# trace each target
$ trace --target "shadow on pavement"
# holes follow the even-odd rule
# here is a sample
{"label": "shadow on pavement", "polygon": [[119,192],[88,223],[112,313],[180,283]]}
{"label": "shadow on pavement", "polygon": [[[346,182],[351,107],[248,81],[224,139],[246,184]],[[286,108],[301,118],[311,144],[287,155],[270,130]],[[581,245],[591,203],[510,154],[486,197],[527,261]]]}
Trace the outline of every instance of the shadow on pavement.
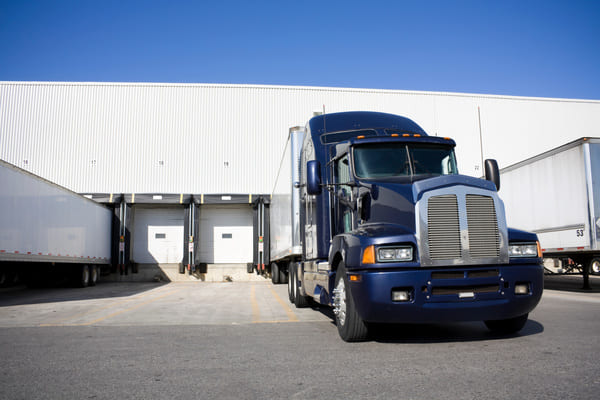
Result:
{"label": "shadow on pavement", "polygon": [[[369,341],[373,341],[385,343],[436,343],[459,342],[478,341],[515,338],[541,334],[544,330],[543,324],[529,318],[524,328],[520,332],[510,335],[505,335],[495,334],[488,330],[483,322],[470,322],[435,324],[371,324],[369,328]],[[332,308],[311,304],[313,310],[319,312],[330,319],[332,324],[335,325],[335,317]]]}
{"label": "shadow on pavement", "polygon": [[41,288],[29,288],[23,285],[4,289],[0,289],[0,307],[4,307],[20,305],[38,304],[98,299],[125,297],[131,296],[159,288],[167,284],[166,283],[144,282],[104,282],[100,281],[96,286],[84,288],[75,288],[62,286],[58,286]]}
{"label": "shadow on pavement", "polygon": [[523,329],[519,332],[515,334],[507,335],[494,334],[487,329],[483,322],[454,323],[442,324],[401,324],[375,325],[370,328],[370,340],[383,343],[435,343],[468,342],[494,340],[503,340],[534,335],[542,333],[544,329],[543,325],[534,320],[529,320]]}
{"label": "shadow on pavement", "polygon": [[591,289],[583,289],[583,275],[577,274],[572,275],[558,274],[546,274],[544,277],[544,289],[563,291],[585,293],[600,293],[600,276],[590,276],[590,283]]}

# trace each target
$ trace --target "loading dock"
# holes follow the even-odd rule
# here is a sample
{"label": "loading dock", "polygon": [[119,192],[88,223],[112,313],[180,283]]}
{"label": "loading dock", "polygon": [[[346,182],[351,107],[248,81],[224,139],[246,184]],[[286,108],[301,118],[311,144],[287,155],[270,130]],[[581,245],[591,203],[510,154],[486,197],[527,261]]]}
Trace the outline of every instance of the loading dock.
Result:
{"label": "loading dock", "polygon": [[200,261],[209,264],[244,264],[252,262],[252,245],[253,227],[252,208],[247,204],[242,205],[207,205],[200,207]]}

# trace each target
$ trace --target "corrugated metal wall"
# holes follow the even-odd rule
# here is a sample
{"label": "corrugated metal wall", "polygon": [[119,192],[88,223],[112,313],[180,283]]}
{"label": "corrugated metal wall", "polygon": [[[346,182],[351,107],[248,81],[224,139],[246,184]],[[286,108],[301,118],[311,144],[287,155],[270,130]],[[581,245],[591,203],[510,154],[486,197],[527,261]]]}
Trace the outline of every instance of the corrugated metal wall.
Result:
{"label": "corrugated metal wall", "polygon": [[396,113],[413,119],[432,135],[449,136],[456,140],[460,172],[478,177],[481,172],[478,107],[481,111],[484,158],[496,158],[502,168],[582,136],[600,136],[600,101],[524,98],[443,93],[323,88],[232,85],[0,82],[0,158],[78,192],[101,193],[270,193],[290,126],[304,125],[313,112],[325,107],[327,112],[366,110]]}

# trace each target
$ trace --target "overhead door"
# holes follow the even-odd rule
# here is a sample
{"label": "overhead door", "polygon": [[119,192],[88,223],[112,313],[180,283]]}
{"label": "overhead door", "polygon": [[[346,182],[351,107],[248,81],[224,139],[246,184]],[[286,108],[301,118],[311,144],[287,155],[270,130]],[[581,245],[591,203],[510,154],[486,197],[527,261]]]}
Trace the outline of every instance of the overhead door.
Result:
{"label": "overhead door", "polygon": [[184,222],[184,210],[180,207],[164,207],[160,208],[145,206],[134,206],[133,239],[133,260],[137,263],[152,263],[157,264],[174,263],[178,263],[182,262],[183,256]]}
{"label": "overhead door", "polygon": [[252,250],[253,230],[252,208],[248,205],[202,205],[200,209],[200,261],[207,263],[245,263],[252,262],[253,254]]}

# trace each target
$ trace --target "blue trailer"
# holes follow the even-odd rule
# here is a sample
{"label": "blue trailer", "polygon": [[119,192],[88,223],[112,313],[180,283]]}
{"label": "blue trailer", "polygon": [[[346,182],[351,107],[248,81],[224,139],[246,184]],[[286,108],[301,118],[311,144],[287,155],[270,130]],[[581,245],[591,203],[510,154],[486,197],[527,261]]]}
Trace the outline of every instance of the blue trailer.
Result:
{"label": "blue trailer", "polygon": [[358,341],[368,338],[369,325],[373,323],[423,323],[465,321],[483,321],[493,331],[510,334],[519,331],[541,298],[543,289],[543,269],[539,243],[536,234],[507,228],[504,207],[496,191],[500,184],[497,162],[486,160],[486,180],[459,175],[454,153],[455,142],[451,139],[429,136],[412,120],[396,115],[371,112],[346,112],[314,116],[305,126],[300,154],[292,154],[291,159],[300,159],[299,181],[291,183],[290,192],[298,193],[299,213],[291,213],[292,218],[299,218],[301,251],[276,260],[280,271],[287,271],[289,298],[298,307],[304,307],[312,301],[333,307],[339,334],[344,341]]}

